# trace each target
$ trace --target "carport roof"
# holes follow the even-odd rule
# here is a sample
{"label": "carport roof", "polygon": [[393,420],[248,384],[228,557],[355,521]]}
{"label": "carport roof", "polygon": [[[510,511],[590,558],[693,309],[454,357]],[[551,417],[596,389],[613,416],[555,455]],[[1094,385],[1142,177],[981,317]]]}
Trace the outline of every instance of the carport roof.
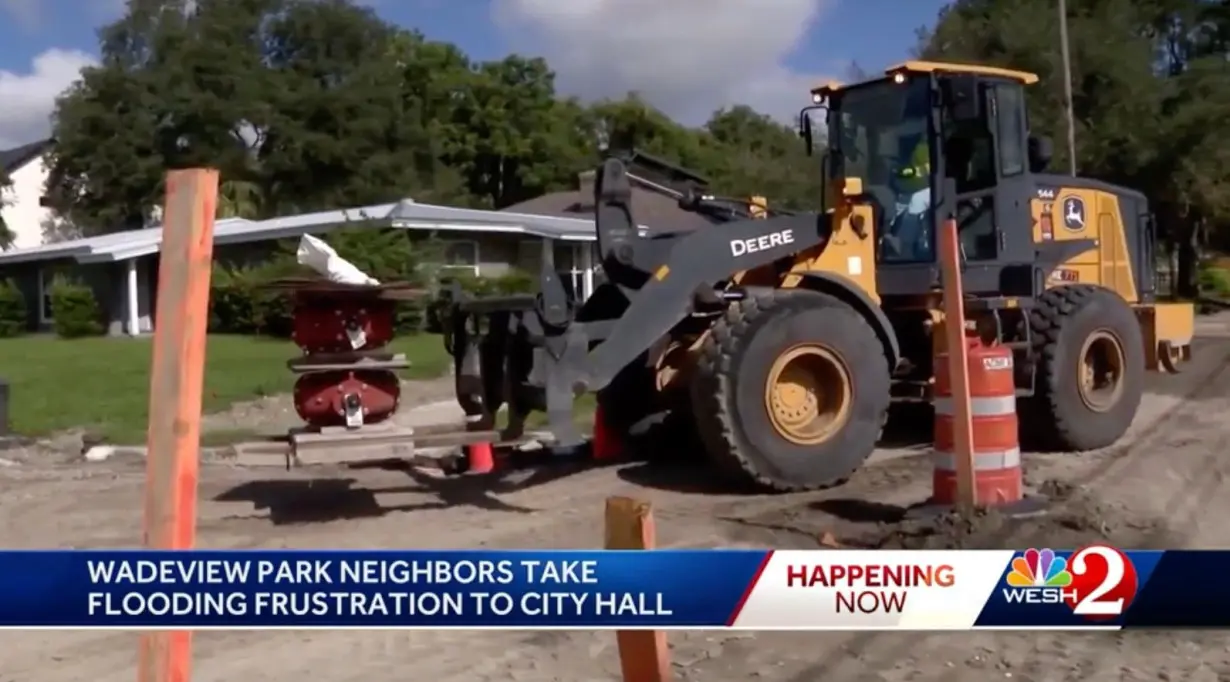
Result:
{"label": "carport roof", "polygon": [[[257,221],[242,219],[226,219],[215,222],[214,240],[216,244],[231,244],[290,238],[356,225],[406,229],[480,233],[509,233],[572,241],[595,241],[594,220],[587,218],[574,218],[460,208],[420,204],[408,199],[393,203],[289,216]],[[0,265],[71,258],[82,263],[121,261],[158,252],[163,230],[159,227],[127,231],[0,253]]]}

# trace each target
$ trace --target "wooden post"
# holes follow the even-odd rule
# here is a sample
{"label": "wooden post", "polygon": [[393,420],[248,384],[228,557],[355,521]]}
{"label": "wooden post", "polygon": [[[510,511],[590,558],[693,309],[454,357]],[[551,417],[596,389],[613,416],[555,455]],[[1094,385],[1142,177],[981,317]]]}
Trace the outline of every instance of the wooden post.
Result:
{"label": "wooden post", "polygon": [[[152,356],[148,432],[147,474],[144,516],[144,546],[149,549],[190,549],[194,546],[198,477],[198,463],[210,275],[212,263],[214,213],[217,205],[218,173],[214,169],[189,169],[169,172],[167,180]],[[189,682],[191,660],[191,633],[186,631],[162,631],[144,634],[140,641],[138,682]]]}
{"label": "wooden post", "polygon": [[943,220],[938,234],[939,248],[938,253],[942,271],[943,297],[947,353],[953,407],[954,451],[957,473],[957,506],[968,511],[977,504],[974,477],[974,457],[968,350],[966,342],[964,300],[957,225],[954,219]]}
{"label": "wooden post", "polygon": [[[617,639],[623,682],[667,682],[673,678],[665,632],[660,630],[650,631],[639,630],[635,631],[617,631]],[[613,550],[646,550],[655,548],[656,536],[651,504],[624,497],[607,498],[605,512],[605,548]]]}

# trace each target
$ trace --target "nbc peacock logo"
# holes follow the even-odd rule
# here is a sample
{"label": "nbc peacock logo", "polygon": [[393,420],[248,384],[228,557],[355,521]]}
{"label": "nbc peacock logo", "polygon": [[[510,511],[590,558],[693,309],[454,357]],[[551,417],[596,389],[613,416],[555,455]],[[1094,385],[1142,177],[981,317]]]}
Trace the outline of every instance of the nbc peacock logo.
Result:
{"label": "nbc peacock logo", "polygon": [[1033,588],[1056,587],[1065,587],[1071,584],[1072,576],[1068,570],[1066,558],[1056,556],[1052,549],[1028,549],[1022,557],[1013,558],[1012,570],[1007,577],[1007,584],[1012,587]]}
{"label": "nbc peacock logo", "polygon": [[1068,589],[1072,584],[1074,578],[1068,569],[1067,559],[1059,556],[1051,549],[1035,549],[1031,548],[1012,560],[1011,569],[1005,579],[1006,587],[1003,591],[1004,597],[1009,603],[1030,604],[1050,604],[1073,603],[1077,597],[1075,591]]}

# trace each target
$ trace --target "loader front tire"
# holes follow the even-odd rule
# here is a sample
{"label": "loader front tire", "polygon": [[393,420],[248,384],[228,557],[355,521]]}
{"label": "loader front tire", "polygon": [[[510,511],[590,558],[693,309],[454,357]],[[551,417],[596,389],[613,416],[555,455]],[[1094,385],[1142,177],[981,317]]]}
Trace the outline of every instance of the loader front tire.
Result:
{"label": "loader front tire", "polygon": [[1036,395],[1022,403],[1023,436],[1029,435],[1031,447],[1048,451],[1086,451],[1110,446],[1120,439],[1133,421],[1142,398],[1146,370],[1143,339],[1138,321],[1130,306],[1112,290],[1092,285],[1071,285],[1049,289],[1040,296],[1030,314],[1034,345]]}
{"label": "loader front tire", "polygon": [[765,489],[780,492],[819,489],[842,483],[869,457],[877,444],[890,402],[890,375],[883,345],[865,317],[835,297],[811,291],[774,289],[733,304],[703,343],[691,387],[691,403],[699,435],[712,462],[723,473]]}

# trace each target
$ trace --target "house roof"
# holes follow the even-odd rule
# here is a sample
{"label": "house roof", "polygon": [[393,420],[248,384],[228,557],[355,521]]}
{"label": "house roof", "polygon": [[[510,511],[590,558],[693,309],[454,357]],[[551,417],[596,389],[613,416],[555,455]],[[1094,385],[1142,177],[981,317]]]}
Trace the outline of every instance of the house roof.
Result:
{"label": "house roof", "polygon": [[[573,241],[595,241],[593,218],[534,215],[513,211],[500,212],[419,204],[408,199],[400,202],[253,221],[244,219],[226,219],[215,222],[214,238],[215,244],[230,244],[290,238],[360,224],[372,227],[479,233],[510,233]],[[82,263],[121,261],[158,252],[161,244],[162,232],[161,226],[147,229],[124,231],[93,237],[1,252],[0,265],[70,258]]]}
{"label": "house roof", "polygon": [[30,143],[19,147],[0,151],[0,171],[11,172],[19,168],[35,158],[40,157],[51,145],[52,141],[50,138]]}
{"label": "house roof", "polygon": [[[677,193],[653,181],[637,175],[627,174],[632,187],[631,204],[632,216],[651,233],[688,231],[711,226],[710,222],[700,215],[679,208]],[[591,171],[580,175],[580,189],[550,193],[509,207],[503,211],[549,216],[592,217],[595,211],[592,183],[594,173]]]}

